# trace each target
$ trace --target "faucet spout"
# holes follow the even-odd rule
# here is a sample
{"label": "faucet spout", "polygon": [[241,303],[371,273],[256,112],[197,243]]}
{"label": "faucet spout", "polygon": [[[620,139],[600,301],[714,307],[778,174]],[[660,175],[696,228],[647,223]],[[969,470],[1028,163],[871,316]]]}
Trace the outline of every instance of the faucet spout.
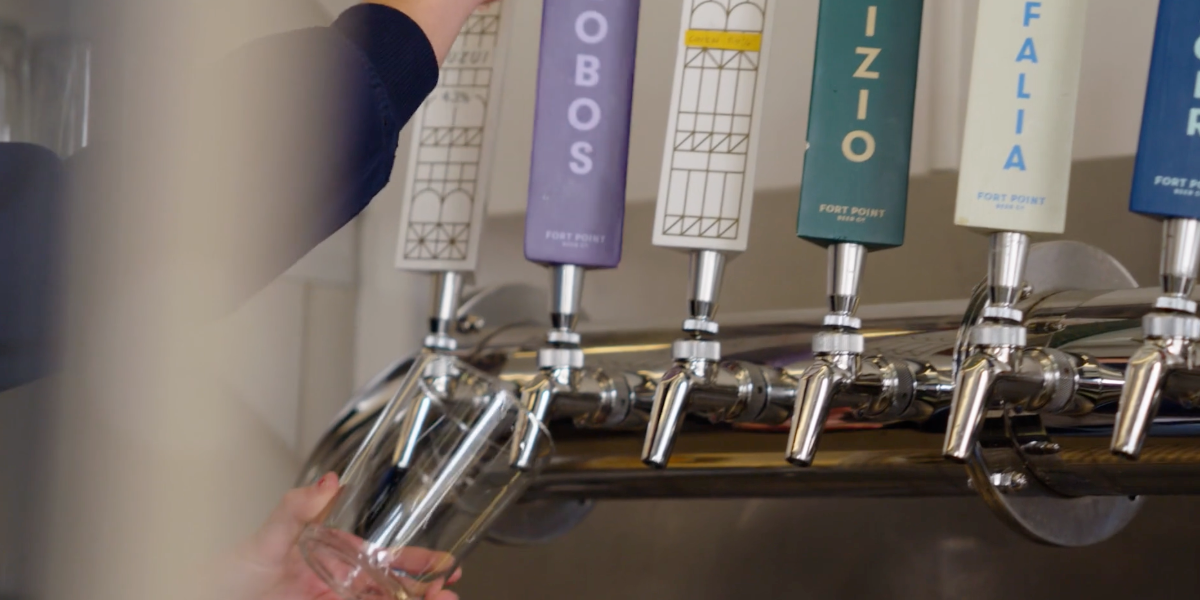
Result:
{"label": "faucet spout", "polygon": [[399,433],[399,441],[395,458],[395,465],[397,469],[404,471],[411,467],[416,457],[419,443],[427,429],[433,409],[434,400],[428,395],[422,395],[405,414],[401,423]]}
{"label": "faucet spout", "polygon": [[834,397],[840,387],[845,384],[847,374],[832,364],[823,361],[810,366],[801,376],[788,442],[787,460],[794,465],[806,467],[812,464],[819,438],[830,411]]}
{"label": "faucet spout", "polygon": [[1004,366],[991,355],[980,352],[969,357],[958,374],[942,454],[947,458],[960,462],[966,462],[973,453],[978,434],[982,426],[994,382]]}
{"label": "faucet spout", "polygon": [[676,435],[684,417],[690,396],[698,383],[696,375],[687,363],[677,363],[665,373],[655,392],[653,404],[648,421],[646,434],[641,455],[642,462],[648,466],[661,469],[666,467],[672,451]]}
{"label": "faucet spout", "polygon": [[436,416],[442,409],[441,403],[453,394],[453,389],[459,374],[447,356],[439,351],[430,349],[427,354],[429,362],[420,372],[418,387],[422,393],[404,414],[400,422],[397,446],[395,452],[395,467],[402,471],[411,467],[419,455],[419,447],[430,427],[435,426]]}
{"label": "faucet spout", "polygon": [[1156,344],[1151,343],[1140,348],[1127,365],[1125,384],[1121,392],[1111,448],[1114,454],[1132,460],[1139,456],[1150,425],[1158,410],[1162,384],[1168,372],[1182,362],[1180,358]]}
{"label": "faucet spout", "polygon": [[518,442],[512,447],[511,466],[519,471],[527,471],[535,467],[542,431],[537,424],[546,422],[554,399],[555,383],[546,373],[542,373],[528,386],[522,392],[521,404],[529,411],[527,418],[517,419],[514,428],[514,436]]}

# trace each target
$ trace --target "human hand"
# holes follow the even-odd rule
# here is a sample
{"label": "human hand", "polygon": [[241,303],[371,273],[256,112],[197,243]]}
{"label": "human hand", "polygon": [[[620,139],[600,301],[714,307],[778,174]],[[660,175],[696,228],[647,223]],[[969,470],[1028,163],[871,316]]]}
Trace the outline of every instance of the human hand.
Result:
{"label": "human hand", "polygon": [[[300,554],[296,542],[306,525],[317,520],[339,489],[337,475],[327,474],[314,485],[289,491],[259,531],[249,540],[236,549],[227,561],[222,574],[225,581],[225,589],[233,595],[234,600],[338,600],[338,596],[310,569]],[[429,588],[424,600],[458,600],[458,595],[437,585]],[[399,559],[404,562],[433,560],[432,553],[415,549],[404,549]],[[447,584],[455,583],[461,576],[460,570],[448,579]]]}

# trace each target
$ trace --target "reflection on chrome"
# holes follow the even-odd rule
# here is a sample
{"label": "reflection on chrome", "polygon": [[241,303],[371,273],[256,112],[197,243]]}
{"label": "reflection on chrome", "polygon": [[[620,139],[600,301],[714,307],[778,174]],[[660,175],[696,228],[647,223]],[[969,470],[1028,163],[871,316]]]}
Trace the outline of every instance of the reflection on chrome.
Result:
{"label": "reflection on chrome", "polygon": [[[578,429],[569,417],[549,418],[558,454],[534,486],[532,495],[581,498],[724,497],[839,495],[972,495],[964,470],[940,458],[951,397],[958,334],[967,300],[861,307],[866,355],[904,357],[913,371],[912,393],[927,409],[886,419],[835,407],[825,424],[822,444],[809,469],[797,470],[782,456],[788,436],[787,426],[732,424],[688,416],[677,433],[669,470],[648,469],[642,464],[640,431]],[[1064,495],[1200,494],[1200,410],[1190,401],[1200,387],[1200,378],[1182,379],[1164,388],[1154,429],[1137,464],[1107,454],[1126,366],[1142,344],[1138,321],[1149,309],[1158,290],[1142,289],[1105,292],[1080,291],[1031,296],[1018,303],[1026,318],[1029,343],[1069,358],[1075,370],[1070,396],[1058,406],[1074,406],[1073,410],[1038,416],[1052,439],[1053,456],[1027,466],[1051,491]],[[769,367],[794,380],[815,362],[810,347],[825,314],[821,309],[728,316],[721,332],[726,359]],[[655,383],[673,362],[668,347],[677,330],[668,323],[655,327],[580,326],[590,348],[626,348],[623,352],[598,353],[589,367],[624,376],[631,402],[643,412],[653,403]],[[361,441],[367,425],[395,391],[410,362],[393,365],[354,398],[311,456],[302,480],[314,480],[327,470],[339,470]],[[532,326],[501,331],[480,347],[460,351],[472,364],[513,381],[533,381],[541,371],[530,352],[542,344],[543,332]],[[1020,466],[1022,460],[1011,448],[1005,453]]]}

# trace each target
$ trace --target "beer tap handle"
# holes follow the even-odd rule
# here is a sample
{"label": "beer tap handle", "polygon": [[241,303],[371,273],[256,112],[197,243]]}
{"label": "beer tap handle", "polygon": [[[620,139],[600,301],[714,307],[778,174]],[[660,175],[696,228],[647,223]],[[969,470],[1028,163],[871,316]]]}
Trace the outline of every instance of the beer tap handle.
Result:
{"label": "beer tap handle", "polygon": [[532,262],[548,265],[568,265],[596,269],[617,267],[621,257],[631,110],[640,0],[597,2],[590,0],[548,0],[543,4],[542,29],[531,169],[526,220],[525,257]]}
{"label": "beer tap handle", "polygon": [[1196,32],[1178,25],[1181,23],[1194,23],[1200,21],[1200,5],[1186,0],[1160,0],[1138,149],[1135,165],[1130,206],[1132,212],[1159,218],[1195,220],[1200,219],[1200,205],[1193,195],[1199,188],[1195,182],[1200,179],[1200,142],[1195,133],[1200,124],[1200,114],[1194,110],[1197,74],[1195,51]]}
{"label": "beer tap handle", "polygon": [[543,6],[533,140],[524,247],[527,260],[550,267],[552,283],[551,328],[538,355],[539,374],[522,388],[522,401],[534,420],[519,419],[513,432],[518,440],[509,459],[513,469],[533,469],[541,443],[541,424],[549,420],[557,394],[573,391],[585,361],[577,329],[586,270],[615,268],[621,259],[627,171],[640,0],[616,0],[600,3],[593,0],[545,0]]}
{"label": "beer tap handle", "polygon": [[923,6],[923,0],[822,0],[820,7],[804,167],[797,231],[799,237],[821,245],[857,244],[873,250],[900,246],[904,240],[913,119]]}
{"label": "beer tap handle", "polygon": [[773,12],[779,0],[743,0],[732,5],[704,0],[684,0],[665,144],[664,159],[657,202],[653,241],[656,246],[737,254],[747,249],[762,114]]}
{"label": "beer tap handle", "polygon": [[[458,344],[453,336],[458,317],[463,287],[477,263],[478,247],[496,143],[505,68],[513,21],[511,0],[492,3],[476,10],[466,21],[441,68],[438,85],[409,121],[410,143],[404,183],[395,267],[401,270],[435,273],[433,299],[428,332],[423,343],[426,359],[437,361],[434,355],[454,351]],[[400,424],[399,440],[395,453],[395,466],[402,470],[409,468],[418,456],[420,442],[437,408],[435,399],[426,394],[407,407]],[[441,384],[453,385],[443,378]]]}
{"label": "beer tap handle", "polygon": [[954,223],[990,233],[988,280],[989,300],[981,315],[983,319],[969,330],[971,354],[958,371],[942,454],[949,459],[965,463],[972,455],[998,376],[1019,370],[1026,335],[1019,307],[1031,233],[1062,233],[1065,223],[1078,88],[1083,55],[1086,0],[1063,0],[1056,2],[980,0]]}
{"label": "beer tap handle", "polygon": [[903,243],[907,203],[909,167],[923,0],[823,0],[820,6],[805,159],[797,225],[797,236],[828,248],[828,294],[831,313],[824,318],[824,331],[814,338],[813,348],[818,360],[801,375],[789,436],[787,460],[798,467],[812,464],[817,444],[838,390],[855,380],[864,345],[856,312],[867,250],[895,247]]}
{"label": "beer tap handle", "polygon": [[471,272],[476,268],[481,230],[490,182],[499,121],[504,75],[513,22],[513,2],[504,0],[480,8],[468,19],[441,68],[438,85],[408,123],[411,140],[404,183],[396,267],[402,270],[425,272]]}
{"label": "beer tap handle", "polygon": [[733,5],[705,0],[683,0],[664,156],[653,231],[654,245],[691,251],[688,314],[682,326],[686,337],[677,341],[673,349],[675,363],[658,384],[640,458],[650,467],[665,468],[695,387],[704,385],[722,357],[715,315],[727,257],[747,250],[755,182],[755,171],[764,100],[771,28],[777,0],[741,0]]}
{"label": "beer tap handle", "polygon": [[980,0],[954,223],[987,231],[1062,233],[1065,223],[1079,80],[1081,71],[1087,0],[1064,0],[1053,2],[1015,2],[1008,0]]}

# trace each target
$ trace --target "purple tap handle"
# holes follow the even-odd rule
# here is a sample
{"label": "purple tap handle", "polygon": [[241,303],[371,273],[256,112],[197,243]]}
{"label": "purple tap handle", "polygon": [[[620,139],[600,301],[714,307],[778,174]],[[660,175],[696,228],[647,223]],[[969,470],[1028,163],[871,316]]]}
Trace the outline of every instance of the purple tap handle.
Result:
{"label": "purple tap handle", "polygon": [[546,0],[544,4],[532,160],[526,224],[525,253],[527,260],[545,264],[565,264],[596,268],[616,268],[621,258],[630,122],[640,0]]}

